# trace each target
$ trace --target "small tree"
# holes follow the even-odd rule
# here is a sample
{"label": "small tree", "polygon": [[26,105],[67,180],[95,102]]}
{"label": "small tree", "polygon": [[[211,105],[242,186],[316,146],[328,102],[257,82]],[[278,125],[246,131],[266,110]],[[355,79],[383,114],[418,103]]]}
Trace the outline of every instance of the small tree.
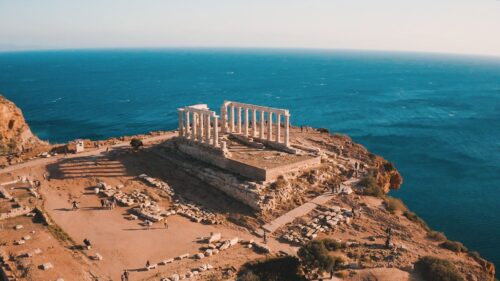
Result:
{"label": "small tree", "polygon": [[133,138],[130,142],[130,145],[134,148],[132,149],[137,150],[141,147],[144,146],[143,142],[141,142],[143,141],[137,138]]}
{"label": "small tree", "polygon": [[336,259],[330,256],[326,247],[322,240],[312,240],[300,248],[298,252],[298,255],[302,262],[302,265],[308,273],[317,273],[321,274],[325,272],[329,272],[331,270],[335,267]]}

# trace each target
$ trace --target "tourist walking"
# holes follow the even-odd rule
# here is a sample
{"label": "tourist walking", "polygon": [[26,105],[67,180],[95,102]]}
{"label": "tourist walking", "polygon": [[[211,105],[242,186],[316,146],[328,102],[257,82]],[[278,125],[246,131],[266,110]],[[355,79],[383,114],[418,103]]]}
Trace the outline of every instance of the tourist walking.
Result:
{"label": "tourist walking", "polygon": [[124,279],[125,281],[129,281],[129,274],[128,270],[125,270],[123,276],[124,274]]}
{"label": "tourist walking", "polygon": [[264,229],[264,236],[263,234],[264,243],[267,244],[267,233]]}
{"label": "tourist walking", "polygon": [[165,229],[168,229],[168,223],[166,218],[165,217],[164,224]]}
{"label": "tourist walking", "polygon": [[104,199],[102,199],[100,200],[101,204],[101,208],[103,208],[104,210],[106,203]]}
{"label": "tourist walking", "polygon": [[146,263],[146,268],[149,268],[150,266],[150,262],[148,259]]}
{"label": "tourist walking", "polygon": [[78,208],[78,202],[77,201],[73,201],[72,204],[72,210],[77,210]]}

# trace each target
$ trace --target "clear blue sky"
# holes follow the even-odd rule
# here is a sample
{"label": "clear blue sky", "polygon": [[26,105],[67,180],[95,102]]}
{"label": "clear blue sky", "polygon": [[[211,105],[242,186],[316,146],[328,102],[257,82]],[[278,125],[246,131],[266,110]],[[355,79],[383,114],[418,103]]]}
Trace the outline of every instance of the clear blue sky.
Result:
{"label": "clear blue sky", "polygon": [[320,48],[348,49],[397,50],[481,54],[500,56],[500,0],[281,0],[78,0],[0,0],[0,50],[64,48],[141,47],[263,47]]}

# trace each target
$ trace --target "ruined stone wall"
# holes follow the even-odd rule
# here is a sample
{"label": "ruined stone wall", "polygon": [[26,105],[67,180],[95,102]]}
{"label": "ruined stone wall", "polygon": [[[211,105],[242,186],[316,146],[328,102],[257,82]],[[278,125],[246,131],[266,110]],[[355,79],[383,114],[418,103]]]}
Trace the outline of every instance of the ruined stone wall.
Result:
{"label": "ruined stone wall", "polygon": [[322,157],[318,156],[313,158],[305,160],[301,160],[300,162],[292,163],[287,165],[283,165],[275,168],[268,168],[266,171],[266,179],[269,180],[274,180],[276,179],[283,174],[295,172],[299,170],[318,166],[321,164],[321,158]]}
{"label": "ruined stone wall", "polygon": [[172,151],[166,150],[158,153],[158,155],[170,162],[171,162],[182,169],[187,173],[194,176],[204,182],[223,192],[231,197],[255,210],[260,211],[262,208],[262,201],[260,197],[260,191],[264,187],[258,184],[240,179],[234,175],[223,171],[210,168],[203,165],[197,165],[196,162],[188,161],[174,157]]}
{"label": "ruined stone wall", "polygon": [[321,157],[319,156],[309,159],[273,168],[261,168],[253,166],[227,158],[220,154],[215,153],[210,148],[197,145],[193,145],[188,142],[182,141],[178,141],[176,144],[178,149],[184,153],[194,158],[218,167],[232,172],[254,181],[273,181],[281,175],[302,169],[317,166],[321,163]]}
{"label": "ruined stone wall", "polygon": [[196,159],[206,162],[210,164],[218,167],[222,169],[228,170],[235,173],[247,178],[258,181],[264,181],[267,179],[266,170],[264,169],[252,166],[226,158],[222,155],[215,154],[207,148],[197,145],[191,145],[186,142],[179,141],[177,144],[177,148],[184,153]]}

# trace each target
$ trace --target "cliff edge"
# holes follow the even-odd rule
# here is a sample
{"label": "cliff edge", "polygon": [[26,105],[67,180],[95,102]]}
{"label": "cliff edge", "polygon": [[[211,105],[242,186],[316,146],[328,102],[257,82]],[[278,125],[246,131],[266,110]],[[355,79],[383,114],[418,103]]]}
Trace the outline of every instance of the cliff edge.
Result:
{"label": "cliff edge", "polygon": [[1,95],[0,96],[0,154],[15,154],[30,151],[42,145],[47,145],[47,143],[42,141],[32,133],[28,125],[25,120],[21,110],[12,102]]}

